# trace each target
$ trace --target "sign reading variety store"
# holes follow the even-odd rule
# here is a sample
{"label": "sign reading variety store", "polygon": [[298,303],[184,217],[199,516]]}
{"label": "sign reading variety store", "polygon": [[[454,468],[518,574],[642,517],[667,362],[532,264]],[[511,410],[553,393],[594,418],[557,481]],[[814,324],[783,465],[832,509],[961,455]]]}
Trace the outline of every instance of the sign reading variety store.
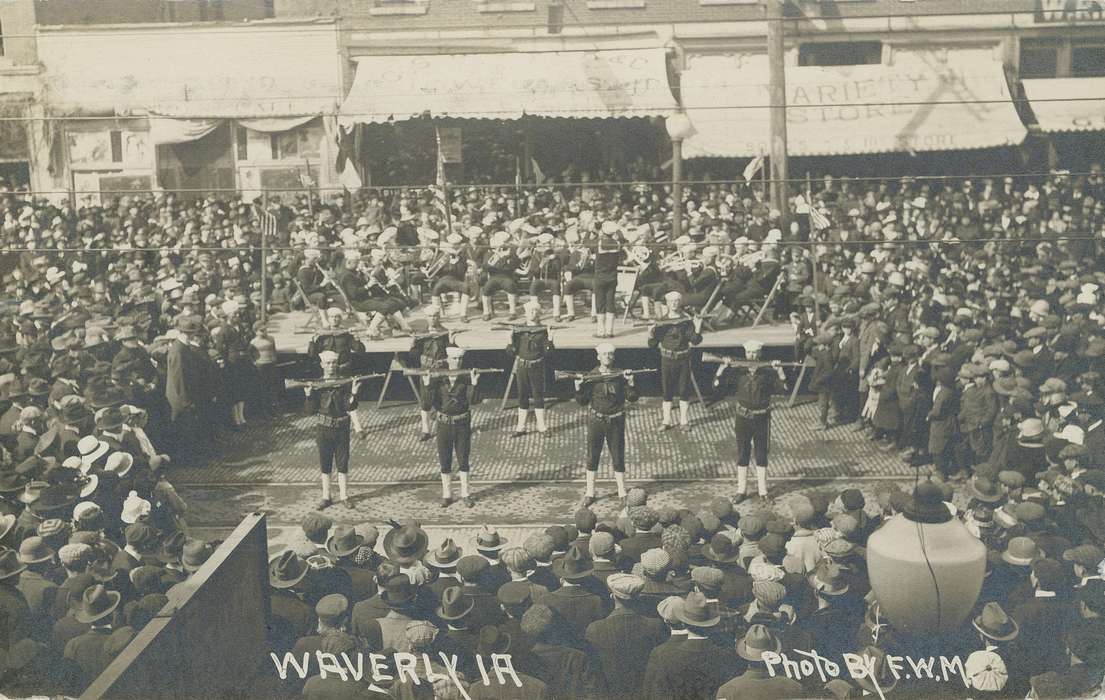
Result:
{"label": "sign reading variety store", "polygon": [[[788,68],[787,75],[787,107],[788,149],[792,155],[824,155],[968,149],[1012,145],[1022,142],[1026,132],[1011,102],[1001,64],[995,61],[893,66],[875,65]],[[766,70],[759,70],[758,61],[731,56],[691,56],[681,81],[684,104],[697,133],[684,143],[685,156],[750,157],[768,152],[770,95],[766,81]]]}

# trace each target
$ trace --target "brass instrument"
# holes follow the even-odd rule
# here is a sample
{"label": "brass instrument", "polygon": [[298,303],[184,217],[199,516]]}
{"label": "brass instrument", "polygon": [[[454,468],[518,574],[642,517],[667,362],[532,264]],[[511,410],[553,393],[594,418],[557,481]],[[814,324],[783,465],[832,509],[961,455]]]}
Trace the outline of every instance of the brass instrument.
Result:
{"label": "brass instrument", "polygon": [[402,373],[406,376],[452,377],[463,376],[468,375],[474,372],[478,375],[503,373],[505,371],[501,369],[437,369],[429,368],[425,369],[417,368],[405,368]]}
{"label": "brass instrument", "polygon": [[285,378],[285,388],[310,388],[317,389],[334,387],[361,381],[368,379],[385,377],[387,373],[374,373],[372,374],[358,375],[350,377],[327,379],[306,380]]}
{"label": "brass instrument", "polygon": [[592,373],[558,370],[554,371],[554,381],[561,381],[568,380],[577,381],[582,381],[588,383],[611,380],[620,377],[633,376],[659,372],[659,369],[640,369],[638,370],[625,370],[609,372]]}
{"label": "brass instrument", "polygon": [[428,264],[421,266],[421,270],[424,276],[427,280],[432,280],[443,268],[447,262],[448,254],[447,252],[438,251],[435,256]]}
{"label": "brass instrument", "polygon": [[491,254],[485,262],[485,267],[489,268],[498,267],[504,257],[508,255],[509,253],[508,249],[504,248],[500,248],[492,252]]}

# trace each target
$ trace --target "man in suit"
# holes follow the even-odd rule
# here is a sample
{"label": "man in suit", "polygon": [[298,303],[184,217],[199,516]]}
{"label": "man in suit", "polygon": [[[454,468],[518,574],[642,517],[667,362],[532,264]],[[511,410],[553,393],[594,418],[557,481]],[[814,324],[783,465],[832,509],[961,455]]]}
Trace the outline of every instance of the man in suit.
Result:
{"label": "man in suit", "polygon": [[595,594],[588,591],[582,584],[592,573],[593,567],[589,557],[573,544],[564,556],[553,561],[552,569],[560,581],[560,587],[540,597],[537,602],[554,610],[564,622],[566,630],[574,643],[578,644],[583,638],[588,625],[604,616],[606,612],[604,601]]}
{"label": "man in suit", "polygon": [[454,586],[445,590],[441,599],[441,604],[436,611],[436,615],[445,625],[443,632],[437,640],[437,648],[443,655],[456,657],[458,670],[462,671],[468,678],[475,678],[478,674],[475,658],[480,628],[473,623],[472,616],[474,605],[473,599],[465,595],[460,586]]}
{"label": "man in suit", "polygon": [[593,568],[591,576],[598,584],[603,585],[609,576],[622,570],[617,563],[619,555],[619,549],[612,534],[606,532],[599,532],[589,536],[587,545],[591,555]]}
{"label": "man in suit", "polygon": [[37,641],[44,642],[49,641],[51,624],[51,610],[59,587],[47,577],[56,572],[54,551],[47,545],[41,537],[35,536],[25,539],[21,544],[19,550],[19,561],[28,567],[19,577],[18,588],[26,600],[32,617],[33,635]]}
{"label": "man in suit", "polygon": [[639,562],[642,554],[647,550],[661,547],[661,534],[657,532],[652,532],[658,521],[655,511],[647,506],[639,506],[630,510],[629,517],[634,529],[634,533],[620,542],[622,560],[631,563]]}
{"label": "man in suit", "polygon": [[763,658],[765,652],[779,653],[783,646],[780,641],[765,625],[753,624],[737,645],[737,655],[747,663],[747,670],[721,686],[716,695],[719,700],[726,700],[746,697],[758,700],[791,700],[805,696],[804,688],[796,681],[788,678],[782,674],[776,675],[769,672]]}
{"label": "man in suit", "polygon": [[119,652],[123,649],[133,636],[133,630],[127,626],[117,630],[113,628],[112,621],[121,598],[118,592],[108,590],[98,584],[84,591],[81,606],[76,615],[77,621],[91,625],[89,631],[69,641],[64,652],[65,658],[74,662],[81,668],[86,684],[97,678]]}
{"label": "man in suit", "polygon": [[905,456],[911,456],[922,449],[920,442],[925,415],[921,408],[920,394],[922,390],[922,376],[923,372],[919,359],[921,348],[912,344],[904,347],[903,354],[905,364],[898,376],[896,390],[901,418],[897,446]]}
{"label": "man in suit", "polygon": [[841,424],[849,424],[857,418],[859,410],[859,366],[860,362],[859,341],[855,334],[856,322],[852,317],[846,317],[839,322],[844,335],[838,340],[834,341],[836,346],[832,348],[835,362],[832,376],[833,392],[833,401],[836,412],[837,422]]}
{"label": "man in suit", "polygon": [[461,588],[464,596],[473,602],[473,610],[469,617],[469,624],[476,633],[483,626],[497,624],[502,621],[503,614],[496,599],[495,591],[485,586],[486,576],[490,568],[488,561],[483,557],[476,555],[469,555],[461,558],[457,564],[457,572],[462,584]]}
{"label": "man in suit", "polygon": [[269,642],[277,654],[290,651],[296,640],[308,635],[315,630],[317,622],[313,608],[304,601],[294,588],[307,576],[309,568],[306,561],[293,552],[288,551],[270,560],[269,577],[272,590],[270,598],[270,617],[268,622]]}
{"label": "man in suit", "polygon": [[201,319],[191,315],[183,315],[177,318],[178,338],[171,343],[167,356],[167,370],[165,392],[171,411],[171,417],[177,442],[174,460],[176,464],[205,460],[213,453],[211,416],[215,413],[211,408],[214,395],[213,385],[216,369],[200,345]]}
{"label": "man in suit", "polygon": [[350,580],[352,595],[351,604],[372,598],[377,593],[376,576],[374,571],[357,563],[354,558],[361,548],[373,546],[378,536],[377,528],[368,526],[371,531],[371,544],[367,538],[358,534],[353,526],[337,525],[326,544],[328,553],[333,559],[335,567],[345,572]]}
{"label": "man in suit", "polygon": [[362,638],[374,649],[402,649],[404,644],[406,628],[409,623],[423,617],[417,606],[417,590],[406,574],[395,573],[384,582],[381,597],[391,610],[383,617],[360,618],[355,608],[352,623],[352,634]]}
{"label": "man in suit", "polygon": [[[932,457],[942,477],[946,480],[953,476],[952,471],[956,466],[955,451],[958,435],[959,393],[955,385],[955,371],[950,365],[951,357],[945,353],[935,353],[930,360],[936,382],[932,397],[931,408],[926,417],[929,429],[928,452]],[[957,475],[961,475],[962,469],[958,469]]]}
{"label": "man in suit", "polygon": [[343,596],[339,594],[332,594],[324,597],[315,605],[315,612],[318,622],[317,633],[302,637],[296,641],[292,651],[293,656],[298,658],[305,654],[309,654],[313,657],[316,651],[322,651],[322,643],[327,636],[340,632],[346,632],[348,627],[350,610],[349,601]]}
{"label": "man in suit", "polygon": [[1078,614],[1068,594],[1069,585],[1067,572],[1058,561],[1044,558],[1033,562],[1031,580],[1034,586],[1033,597],[1015,608],[1012,615],[1020,627],[1020,638],[1028,665],[1027,674],[1032,676],[1050,671],[1061,672],[1070,665],[1064,640],[1058,630],[1070,629],[1077,623]]}
{"label": "man in suit", "polygon": [[523,614],[521,626],[522,633],[534,642],[531,650],[518,669],[543,681],[547,686],[550,697],[556,700],[598,700],[606,695],[601,671],[596,660],[578,649],[560,643],[561,633],[559,620],[556,613],[546,605],[534,604]]}
{"label": "man in suit", "polygon": [[740,669],[729,648],[720,645],[710,637],[710,630],[720,622],[720,618],[713,610],[701,593],[692,592],[685,598],[682,606],[675,614],[687,628],[686,639],[677,645],[661,645],[654,649],[649,656],[642,686],[645,690],[643,697],[653,700],[665,700],[678,697],[683,700],[713,700],[720,686],[738,673]]}
{"label": "man in suit", "polygon": [[510,573],[500,558],[500,553],[504,548],[508,541],[505,537],[501,537],[497,531],[485,525],[472,541],[477,554],[487,560],[489,567],[483,576],[484,585],[492,592],[497,591],[499,587],[512,579]]}
{"label": "man in suit", "polygon": [[642,578],[630,574],[614,573],[605,580],[614,603],[614,609],[609,615],[588,625],[585,634],[585,639],[598,654],[607,689],[607,697],[611,700],[635,700],[640,694],[648,658],[653,649],[669,638],[668,629],[661,620],[645,616],[639,609],[639,595],[645,583]]}
{"label": "man in suit", "polygon": [[[468,689],[472,700],[514,700],[519,697],[528,700],[545,700],[550,697],[547,684],[540,679],[514,669],[518,685],[510,678],[507,683],[501,684],[493,680],[488,686],[478,682],[471,684]],[[517,665],[521,657],[516,648],[516,636],[506,632],[495,626],[487,626],[480,631],[477,652],[483,659],[490,659],[492,654],[501,655],[511,655],[513,664]]]}
{"label": "man in suit", "polygon": [[32,629],[32,620],[31,611],[25,598],[18,587],[21,573],[26,570],[26,565],[20,562],[15,551],[9,550],[0,551],[0,649],[6,650],[17,641],[30,636]]}

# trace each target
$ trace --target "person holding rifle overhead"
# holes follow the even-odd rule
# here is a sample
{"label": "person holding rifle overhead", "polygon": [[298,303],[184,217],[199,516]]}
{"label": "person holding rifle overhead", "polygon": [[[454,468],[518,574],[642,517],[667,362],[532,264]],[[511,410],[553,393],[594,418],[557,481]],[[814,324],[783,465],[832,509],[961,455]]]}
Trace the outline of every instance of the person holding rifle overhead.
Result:
{"label": "person holding rifle overhead", "polygon": [[661,379],[663,396],[662,407],[662,429],[666,431],[674,427],[672,412],[675,394],[679,395],[680,425],[685,430],[689,430],[690,388],[690,347],[702,342],[701,329],[703,318],[686,316],[682,311],[683,294],[673,289],[664,296],[668,312],[662,320],[649,326],[648,343],[650,348],[659,348],[661,359]]}
{"label": "person holding rifle overhead", "polygon": [[576,400],[581,405],[590,407],[587,425],[587,436],[589,451],[589,460],[586,473],[586,489],[582,507],[588,507],[595,502],[595,481],[604,441],[610,452],[619,498],[624,501],[627,494],[625,482],[625,402],[636,402],[639,396],[633,375],[630,371],[620,372],[613,366],[615,347],[609,343],[602,343],[595,348],[600,366],[590,374],[575,377]]}
{"label": "person holding rifle overhead", "polygon": [[448,347],[446,351],[448,372],[436,376],[431,372],[422,375],[422,380],[430,397],[430,404],[437,414],[438,425],[436,439],[442,489],[441,507],[446,508],[453,502],[451,486],[453,457],[455,451],[460,479],[461,499],[469,509],[475,505],[469,493],[469,482],[471,439],[471,406],[479,402],[478,391],[479,370],[473,369],[468,376],[458,372],[461,368],[465,349],[458,347]]}
{"label": "person holding rifle overhead", "polygon": [[593,284],[593,295],[597,317],[596,338],[614,338],[615,300],[618,266],[621,262],[623,251],[618,239],[620,228],[613,220],[603,223],[596,250]]}
{"label": "person holding rifle overhead", "polygon": [[[722,392],[732,391],[735,398],[735,428],[738,456],[738,492],[733,500],[738,503],[746,498],[748,470],[750,460],[754,451],[758,494],[763,501],[768,499],[766,480],[770,434],[771,401],[773,395],[784,392],[786,378],[780,362],[776,360],[759,366],[741,366],[740,361],[730,361],[720,364],[714,378],[714,388]],[[746,362],[753,365],[758,361],[763,345],[760,341],[750,340],[744,343]],[[727,369],[734,369],[726,378],[725,373]]]}
{"label": "person holding rifle overhead", "polygon": [[548,327],[540,323],[540,303],[532,297],[523,307],[526,321],[512,330],[511,341],[506,350],[515,356],[517,363],[516,375],[518,380],[519,402],[517,425],[512,437],[516,438],[525,435],[530,404],[532,400],[538,432],[545,435],[547,428],[545,418],[545,360],[547,353],[554,350]]}
{"label": "person holding rifle overhead", "polygon": [[[456,331],[445,330],[416,335],[412,340],[407,362],[412,366],[427,370],[447,368],[447,348],[455,346],[454,338]],[[419,395],[421,427],[420,442],[427,442],[432,436],[432,426],[434,410],[428,385],[423,383]]]}
{"label": "person holding rifle overhead", "polygon": [[360,388],[360,380],[338,383],[340,359],[339,353],[325,349],[319,355],[323,375],[319,386],[310,383],[306,384],[306,400],[307,410],[316,416],[316,441],[319,455],[322,487],[322,500],[317,508],[324,509],[332,505],[330,475],[334,469],[338,474],[339,503],[347,500],[347,479],[350,448],[350,413],[358,408],[357,394]]}

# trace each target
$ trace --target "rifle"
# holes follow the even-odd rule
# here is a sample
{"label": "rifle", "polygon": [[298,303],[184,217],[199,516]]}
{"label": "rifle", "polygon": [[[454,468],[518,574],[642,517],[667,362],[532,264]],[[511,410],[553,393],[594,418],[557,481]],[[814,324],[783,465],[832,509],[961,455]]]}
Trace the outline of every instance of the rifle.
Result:
{"label": "rifle", "polygon": [[550,331],[569,328],[568,326],[554,325],[548,325],[538,324],[533,326],[522,323],[517,324],[505,323],[492,325],[491,330],[500,331],[506,330],[514,332],[538,332],[546,330]]}
{"label": "rifle", "polygon": [[[724,364],[731,367],[742,367],[751,369],[755,369],[761,367],[770,367],[774,364],[770,361],[754,361],[706,352],[701,356],[701,361],[705,363],[715,363]],[[805,363],[799,362],[780,362],[779,367],[801,367]]]}
{"label": "rifle", "polygon": [[295,379],[289,378],[285,380],[285,388],[310,388],[317,389],[334,387],[361,381],[367,379],[378,378],[387,376],[386,373],[375,373],[348,377],[329,379],[305,380]]}
{"label": "rifle", "polygon": [[635,376],[641,374],[654,373],[660,371],[657,369],[641,369],[639,370],[628,370],[598,373],[579,372],[559,370],[554,371],[554,380],[559,381],[570,380],[588,383],[608,380],[626,376]]}
{"label": "rifle", "polygon": [[406,376],[452,377],[455,377],[468,375],[474,372],[478,375],[504,373],[503,369],[439,369],[405,368],[402,373]]}
{"label": "rifle", "polygon": [[680,324],[689,321],[693,321],[701,319],[708,319],[713,314],[699,314],[695,315],[690,315],[683,318],[671,319],[672,318],[634,323],[632,327],[643,327],[654,326],[658,329],[662,327],[667,327]]}

